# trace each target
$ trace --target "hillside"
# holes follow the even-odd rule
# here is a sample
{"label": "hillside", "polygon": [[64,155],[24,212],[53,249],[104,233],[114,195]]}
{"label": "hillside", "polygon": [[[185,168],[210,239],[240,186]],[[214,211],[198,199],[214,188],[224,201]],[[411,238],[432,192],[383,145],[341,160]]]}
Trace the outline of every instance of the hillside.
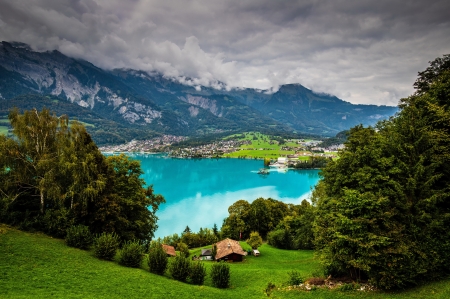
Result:
{"label": "hillside", "polygon": [[[103,118],[126,127],[132,127],[141,132],[152,131],[158,133],[191,136],[228,132],[257,131],[274,132],[296,132],[332,136],[357,124],[372,125],[378,120],[390,117],[397,111],[396,107],[368,105],[354,105],[329,95],[315,93],[299,84],[284,85],[275,93],[252,89],[217,89],[201,86],[187,86],[161,75],[128,69],[104,70],[89,62],[68,57],[57,51],[35,52],[25,44],[2,42],[0,46],[0,102],[8,104],[11,99],[27,94],[56,97],[73,105],[72,109],[85,108]],[[41,98],[34,98],[35,103],[39,102]]]}
{"label": "hillside", "polygon": [[[178,282],[167,277],[155,275],[148,272],[145,265],[142,270],[123,267],[114,262],[101,261],[93,257],[92,253],[68,247],[62,240],[53,239],[44,235],[23,232],[0,224],[0,298],[46,298],[50,296],[56,298],[200,298],[268,298],[264,292],[269,281],[280,287],[287,280],[288,272],[295,269],[303,276],[309,276],[318,269],[318,263],[312,259],[313,255],[312,251],[294,251],[278,250],[264,244],[260,249],[262,254],[259,258],[247,257],[245,262],[231,264],[231,288],[223,290],[213,288],[208,277],[205,286],[195,286]],[[299,291],[276,290],[271,294],[271,298],[413,298],[446,298],[450,296],[449,279],[410,290],[397,293],[316,290],[311,292]],[[206,265],[209,269],[209,261]]]}

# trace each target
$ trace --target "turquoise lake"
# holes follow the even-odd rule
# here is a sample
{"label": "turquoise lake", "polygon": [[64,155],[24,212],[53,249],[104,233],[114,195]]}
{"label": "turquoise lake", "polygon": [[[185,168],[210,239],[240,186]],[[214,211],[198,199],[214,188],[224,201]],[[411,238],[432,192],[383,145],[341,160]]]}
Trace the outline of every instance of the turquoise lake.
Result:
{"label": "turquoise lake", "polygon": [[144,173],[142,177],[148,185],[152,184],[155,192],[164,196],[166,203],[161,205],[157,213],[159,227],[154,236],[161,237],[175,233],[181,234],[187,225],[196,233],[200,227],[212,228],[215,222],[220,229],[224,218],[228,216],[228,207],[238,200],[243,199],[251,202],[259,197],[276,199],[288,203],[299,204],[304,199],[309,197],[311,190],[317,183],[319,179],[318,170],[294,170],[282,171],[272,170],[266,175],[257,174],[258,170],[263,167],[263,161],[259,160],[229,159],[182,159],[172,158],[159,154],[129,154],[129,156],[141,162],[141,167]]}

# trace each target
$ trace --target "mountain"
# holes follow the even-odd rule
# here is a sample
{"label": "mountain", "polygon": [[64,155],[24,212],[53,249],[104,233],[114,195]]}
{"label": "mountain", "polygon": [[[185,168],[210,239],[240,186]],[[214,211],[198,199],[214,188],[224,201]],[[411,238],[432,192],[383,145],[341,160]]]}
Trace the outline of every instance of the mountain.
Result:
{"label": "mountain", "polygon": [[[195,87],[181,84],[163,75],[128,69],[104,70],[89,62],[68,57],[57,51],[37,52],[25,44],[2,42],[0,46],[0,91],[1,113],[14,105],[25,105],[26,101],[33,101],[40,107],[45,102],[47,107],[56,101],[63,101],[72,108],[65,110],[75,110],[79,118],[83,115],[95,115],[98,130],[102,127],[101,122],[114,124],[113,128],[127,128],[135,136],[142,132],[145,136],[159,133],[190,136],[214,133],[252,130],[270,132],[298,132],[332,136],[339,132],[358,124],[371,125],[380,119],[387,118],[397,111],[396,107],[368,105],[354,105],[329,95],[317,94],[299,84],[283,85],[275,94],[253,89],[218,90],[210,87]],[[101,138],[102,142],[115,142],[116,138]]]}

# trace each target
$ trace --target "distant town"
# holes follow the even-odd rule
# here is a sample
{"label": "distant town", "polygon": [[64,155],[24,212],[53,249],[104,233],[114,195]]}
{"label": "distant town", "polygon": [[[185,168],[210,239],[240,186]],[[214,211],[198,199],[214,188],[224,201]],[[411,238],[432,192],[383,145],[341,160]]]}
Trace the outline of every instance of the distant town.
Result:
{"label": "distant town", "polygon": [[[243,140],[234,139],[222,140],[203,145],[180,147],[174,147],[173,145],[188,139],[188,137],[167,135],[147,140],[133,140],[125,144],[99,147],[103,153],[119,153],[123,152],[136,153],[154,153],[163,152],[172,157],[183,158],[204,158],[227,157],[250,158],[263,158],[269,152],[274,152],[274,148],[256,147],[252,147],[252,141],[247,139]],[[273,159],[284,156],[289,159],[296,159],[307,156],[336,157],[336,152],[344,147],[342,144],[325,147],[317,146],[322,142],[318,140],[301,140],[285,140],[290,145],[280,145],[278,150],[286,154],[279,154]],[[254,153],[251,155],[243,154],[250,151]],[[243,153],[239,156],[239,152]]]}

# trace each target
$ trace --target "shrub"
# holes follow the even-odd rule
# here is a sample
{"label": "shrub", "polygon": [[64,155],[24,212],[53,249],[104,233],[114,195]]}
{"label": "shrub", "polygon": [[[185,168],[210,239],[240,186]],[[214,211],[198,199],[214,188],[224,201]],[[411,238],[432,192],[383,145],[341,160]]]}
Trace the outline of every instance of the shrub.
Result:
{"label": "shrub", "polygon": [[300,285],[303,281],[301,277],[300,278],[300,273],[294,270],[289,272],[288,273],[289,277],[288,284],[291,285]]}
{"label": "shrub", "polygon": [[141,265],[143,257],[144,251],[144,249],[140,241],[135,240],[137,241],[126,241],[119,253],[119,264],[123,265],[124,266],[137,268]]}
{"label": "shrub", "polygon": [[166,270],[168,262],[168,258],[166,253],[159,242],[153,242],[151,243],[149,251],[148,260],[148,264],[150,272],[160,275],[163,275]]}
{"label": "shrub", "polygon": [[181,255],[175,257],[170,264],[169,269],[172,277],[177,280],[180,281],[185,282],[187,278],[189,275],[191,269],[190,260]]}
{"label": "shrub", "polygon": [[179,254],[187,258],[190,254],[189,250],[188,245],[182,242],[179,242],[177,245],[177,250],[181,253]]}
{"label": "shrub", "polygon": [[191,264],[190,275],[189,273],[191,283],[197,285],[203,285],[205,277],[206,277],[206,270],[204,266],[201,262],[198,261]]}
{"label": "shrub", "polygon": [[285,229],[276,229],[278,230],[271,231],[267,236],[267,240],[269,244],[277,248],[284,249],[291,249],[292,245],[292,238],[289,232],[289,230]]}
{"label": "shrub", "polygon": [[91,246],[93,241],[93,237],[88,227],[83,225],[78,225],[76,226],[71,226],[71,227],[67,229],[67,232],[65,240],[67,245],[73,247],[83,249],[87,249]]}
{"label": "shrub", "polygon": [[250,233],[250,238],[246,240],[247,244],[253,248],[251,249],[256,249],[260,246],[262,245],[262,239],[258,232],[253,231],[253,232]]}
{"label": "shrub", "polygon": [[226,288],[229,286],[230,276],[230,270],[229,265],[224,262],[219,262],[212,265],[210,274],[212,281],[213,285],[218,288]]}
{"label": "shrub", "polygon": [[107,260],[113,260],[114,257],[119,246],[119,238],[117,234],[113,233],[103,233],[95,239],[94,244],[94,254],[97,258]]}

